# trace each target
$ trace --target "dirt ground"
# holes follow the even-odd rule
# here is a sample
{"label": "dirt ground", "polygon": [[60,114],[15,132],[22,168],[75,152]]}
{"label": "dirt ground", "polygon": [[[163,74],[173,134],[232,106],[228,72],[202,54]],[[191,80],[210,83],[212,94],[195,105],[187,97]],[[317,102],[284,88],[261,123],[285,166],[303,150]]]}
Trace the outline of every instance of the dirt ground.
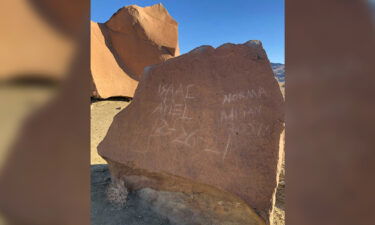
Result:
{"label": "dirt ground", "polygon": [[129,102],[123,101],[99,101],[91,103],[91,165],[100,164],[106,164],[106,161],[99,156],[97,152],[97,146],[103,139],[108,131],[109,127],[113,120],[113,117],[129,104]]}

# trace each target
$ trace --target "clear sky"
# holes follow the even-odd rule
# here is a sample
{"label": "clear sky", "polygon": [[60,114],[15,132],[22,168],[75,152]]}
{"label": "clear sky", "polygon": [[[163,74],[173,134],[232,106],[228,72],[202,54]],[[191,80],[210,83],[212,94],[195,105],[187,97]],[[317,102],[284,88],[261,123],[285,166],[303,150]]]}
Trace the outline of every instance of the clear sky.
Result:
{"label": "clear sky", "polygon": [[179,24],[179,42],[181,54],[185,53],[201,45],[209,45],[216,47],[228,42],[235,43],[243,43],[249,40],[261,40],[271,62],[280,63],[284,63],[284,31],[285,27],[284,22],[284,0],[155,0],[91,0],[91,19],[96,22],[105,22],[121,7],[134,4],[144,7],[159,3],[162,3],[171,15]]}

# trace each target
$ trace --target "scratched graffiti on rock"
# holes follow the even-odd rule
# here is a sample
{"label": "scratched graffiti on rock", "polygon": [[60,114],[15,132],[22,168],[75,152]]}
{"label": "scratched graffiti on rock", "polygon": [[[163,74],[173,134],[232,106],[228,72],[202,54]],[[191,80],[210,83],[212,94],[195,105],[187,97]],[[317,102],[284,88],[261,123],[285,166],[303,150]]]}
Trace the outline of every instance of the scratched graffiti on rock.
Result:
{"label": "scratched graffiti on rock", "polygon": [[174,137],[171,142],[177,144],[185,146],[190,148],[195,147],[198,130],[190,130],[184,125],[193,119],[189,110],[189,103],[197,97],[193,95],[194,84],[184,85],[180,84],[177,86],[170,84],[160,84],[158,88],[158,93],[157,93],[160,98],[160,102],[157,106],[151,113],[160,115],[156,121],[154,128],[151,131],[151,137],[166,137],[164,136]]}
{"label": "scratched graffiti on rock", "polygon": [[[267,97],[266,91],[261,87],[255,90],[251,89],[234,93],[227,93],[223,94],[221,110],[217,110],[217,115],[219,127],[218,131],[225,135],[223,140],[218,138],[219,135],[211,134],[206,134],[198,127],[194,127],[190,126],[190,122],[194,119],[191,107],[192,101],[199,100],[197,94],[194,84],[185,85],[159,84],[156,94],[160,97],[160,101],[157,105],[151,112],[152,115],[157,115],[155,122],[151,129],[149,138],[164,138],[171,144],[191,149],[201,148],[203,152],[211,153],[220,157],[224,161],[236,147],[235,143],[239,141],[246,135],[246,137],[261,137],[270,134],[270,127],[264,124],[255,121],[255,117],[261,114],[263,109],[261,104],[250,107],[240,101],[253,101],[251,100]],[[206,135],[213,137],[213,141],[209,143],[203,137]]]}
{"label": "scratched graffiti on rock", "polygon": [[230,93],[224,94],[223,99],[223,104],[228,104],[237,102],[241,100],[245,100],[254,99],[258,98],[267,97],[267,94],[264,88],[260,87],[257,89],[249,89],[245,91],[239,91],[235,93]]}
{"label": "scratched graffiti on rock", "polygon": [[186,120],[193,119],[188,116],[188,101],[195,98],[192,94],[192,88],[195,86],[192,84],[185,86],[180,84],[177,88],[172,85],[166,85],[160,84],[158,90],[158,94],[161,99],[160,104],[154,109],[152,113],[158,113],[163,116],[170,116],[177,117],[182,120]]}
{"label": "scratched graffiti on rock", "polygon": [[262,108],[261,104],[252,108],[248,108],[242,109],[244,108],[239,108],[235,105],[230,107],[225,107],[221,110],[220,115],[220,122],[222,123],[226,121],[246,120],[247,119],[257,115],[261,114]]}

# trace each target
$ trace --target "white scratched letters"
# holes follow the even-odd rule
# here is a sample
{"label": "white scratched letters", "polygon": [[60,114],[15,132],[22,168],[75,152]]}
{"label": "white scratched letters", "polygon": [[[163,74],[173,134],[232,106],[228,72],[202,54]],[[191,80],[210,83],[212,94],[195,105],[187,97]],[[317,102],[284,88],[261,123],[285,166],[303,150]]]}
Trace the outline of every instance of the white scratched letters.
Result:
{"label": "white scratched letters", "polygon": [[[160,98],[160,102],[150,114],[157,114],[155,122],[156,126],[150,130],[149,138],[155,137],[162,138],[170,143],[173,143],[176,149],[194,149],[198,147],[205,153],[209,153],[213,157],[217,157],[224,162],[236,150],[237,142],[246,135],[253,138],[258,137],[262,137],[270,133],[270,127],[264,124],[256,122],[258,116],[262,114],[264,110],[263,105],[246,104],[246,101],[257,101],[268,96],[264,88],[260,87],[252,89],[242,90],[231,93],[225,93],[218,99],[219,109],[215,113],[219,121],[218,128],[218,132],[214,134],[202,133],[207,131],[202,130],[198,127],[193,126],[192,122],[194,118],[193,117],[192,105],[199,100],[196,92],[194,84],[182,85],[181,83],[177,85],[167,84],[160,84],[157,90],[157,94]],[[208,139],[204,139],[205,135],[208,135]]]}
{"label": "white scratched letters", "polygon": [[246,100],[258,98],[267,97],[267,94],[264,88],[260,87],[256,90],[252,89],[244,91],[240,91],[235,93],[230,93],[224,94],[222,105],[237,102],[242,100]]}

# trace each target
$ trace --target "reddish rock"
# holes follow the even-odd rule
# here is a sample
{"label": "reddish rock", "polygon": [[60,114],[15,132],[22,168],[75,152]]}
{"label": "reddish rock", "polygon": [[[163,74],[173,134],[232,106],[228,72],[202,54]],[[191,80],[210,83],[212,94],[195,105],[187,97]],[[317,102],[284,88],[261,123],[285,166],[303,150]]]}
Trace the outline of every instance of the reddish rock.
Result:
{"label": "reddish rock", "polygon": [[133,97],[139,79],[142,74],[144,67],[162,62],[175,56],[179,55],[177,22],[169,15],[167,11],[160,3],[149,7],[141,7],[134,5],[124,7],[119,10],[104,24],[91,22],[91,68],[93,84],[93,91],[92,96],[100,98],[105,98],[117,96]]}
{"label": "reddish rock", "polygon": [[100,98],[107,98],[115,96],[123,96],[132,97],[137,86],[138,82],[130,77],[118,64],[110,49],[107,47],[105,39],[102,30],[106,28],[94,22],[91,22],[91,70],[93,85],[93,91],[92,96]]}
{"label": "reddish rock", "polygon": [[139,80],[143,72],[144,67],[162,62],[179,54],[178,45],[178,24],[169,14],[167,10],[160,4],[142,8],[138,6],[134,5],[124,7],[119,10],[104,24],[108,31],[108,43],[124,70],[134,79]]}
{"label": "reddish rock", "polygon": [[[259,41],[250,41],[241,45],[225,44],[215,49],[209,46],[203,46],[183,55],[146,69],[130,105],[116,116],[106,136],[98,148],[99,154],[110,163],[113,176],[119,179],[125,179],[125,183],[132,183],[133,175],[139,176],[141,170],[175,175],[220,188],[235,194],[244,200],[267,221],[272,208],[277,182],[280,157],[279,142],[284,120],[283,105],[283,98],[267,57]],[[145,172],[143,176],[150,178],[137,180],[138,185],[144,187],[151,184],[162,189],[164,180],[151,177]]]}

